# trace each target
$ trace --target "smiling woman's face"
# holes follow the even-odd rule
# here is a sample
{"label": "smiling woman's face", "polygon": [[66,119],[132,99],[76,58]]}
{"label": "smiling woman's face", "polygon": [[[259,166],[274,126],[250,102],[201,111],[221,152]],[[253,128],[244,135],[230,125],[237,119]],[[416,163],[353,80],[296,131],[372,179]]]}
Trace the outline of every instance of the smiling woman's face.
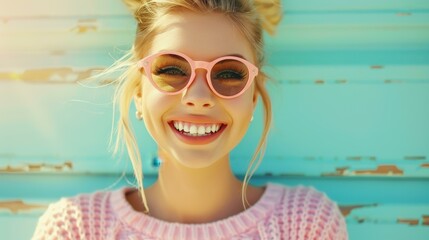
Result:
{"label": "smiling woman's face", "polygon": [[[142,111],[145,124],[148,131],[157,143],[164,161],[176,161],[190,168],[197,168],[206,167],[221,159],[225,159],[229,153],[241,140],[247,131],[256,103],[256,99],[254,83],[240,96],[230,99],[223,99],[214,94],[207,84],[205,70],[198,69],[195,76],[195,80],[189,87],[179,94],[173,95],[168,95],[159,91],[152,85],[144,74],[142,75],[141,96],[135,98],[137,110]],[[185,54],[194,60],[210,62],[220,57],[230,55],[240,55],[245,59],[254,63],[252,48],[245,38],[226,16],[217,13],[199,14],[183,11],[162,17],[159,22],[159,33],[154,38],[147,56],[164,50],[177,51]],[[183,129],[188,132],[192,128],[210,133],[204,136],[191,136],[180,131],[175,128]]]}

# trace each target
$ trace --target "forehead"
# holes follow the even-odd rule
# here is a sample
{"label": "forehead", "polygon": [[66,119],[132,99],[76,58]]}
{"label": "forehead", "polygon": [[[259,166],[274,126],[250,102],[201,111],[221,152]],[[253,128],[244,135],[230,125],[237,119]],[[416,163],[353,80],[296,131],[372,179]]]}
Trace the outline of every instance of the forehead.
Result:
{"label": "forehead", "polygon": [[199,13],[195,13],[188,11],[177,11],[164,16],[157,21],[157,33],[154,38],[149,53],[150,54],[164,50],[172,50],[182,52],[186,54],[195,60],[202,60],[209,61],[220,56],[235,54],[241,55],[248,60],[253,62],[253,54],[251,46],[247,40],[236,26],[228,17],[220,13],[209,13],[205,14]]}

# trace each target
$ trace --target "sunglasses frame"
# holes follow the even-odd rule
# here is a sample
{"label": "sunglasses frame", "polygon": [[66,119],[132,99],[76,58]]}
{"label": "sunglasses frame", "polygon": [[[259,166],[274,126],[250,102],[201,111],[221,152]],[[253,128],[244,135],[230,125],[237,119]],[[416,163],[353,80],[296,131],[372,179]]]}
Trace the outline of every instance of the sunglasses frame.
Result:
{"label": "sunglasses frame", "polygon": [[[162,51],[157,53],[150,55],[142,59],[137,62],[139,69],[143,68],[148,78],[154,87],[160,91],[166,94],[171,95],[179,94],[186,89],[195,81],[196,69],[205,69],[207,73],[206,76],[206,81],[212,92],[216,94],[217,96],[222,98],[229,99],[237,97],[245,92],[250,86],[255,78],[258,74],[258,68],[254,65],[248,61],[242,58],[234,56],[226,56],[220,57],[210,62],[204,61],[195,61],[183,53],[175,51]],[[188,62],[191,67],[191,75],[185,87],[175,92],[170,92],[160,89],[152,79],[151,66],[154,59],[159,56],[167,54],[173,54],[179,56],[183,58]],[[216,91],[213,86],[211,80],[210,74],[213,66],[219,62],[227,59],[236,60],[246,65],[248,69],[248,79],[246,84],[242,90],[235,95],[227,96],[221,94]]]}

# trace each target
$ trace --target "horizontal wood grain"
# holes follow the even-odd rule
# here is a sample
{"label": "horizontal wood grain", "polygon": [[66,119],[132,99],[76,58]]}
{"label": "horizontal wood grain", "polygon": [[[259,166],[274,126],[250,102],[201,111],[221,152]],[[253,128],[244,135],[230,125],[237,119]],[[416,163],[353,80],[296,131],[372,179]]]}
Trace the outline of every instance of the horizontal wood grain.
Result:
{"label": "horizontal wood grain", "polygon": [[[282,0],[284,15],[275,35],[264,34],[267,65],[262,68],[272,79],[267,86],[273,103],[273,123],[264,160],[251,180],[252,184],[263,185],[267,182],[275,182],[291,186],[301,185],[312,186],[323,192],[339,205],[346,219],[350,240],[410,239],[429,240],[429,106],[429,0],[368,0],[352,1],[330,0]],[[136,23],[120,0],[40,0],[36,1],[2,1],[0,9],[0,239],[29,239],[40,216],[49,204],[63,197],[100,190],[110,190],[123,186],[136,184],[125,148],[113,157],[112,124],[117,117],[114,113],[112,99],[117,75],[107,76],[93,82],[84,80],[110,66],[130,49],[134,38]],[[231,154],[231,165],[237,177],[242,179],[259,138],[262,127],[261,101],[259,101],[252,123],[244,139]],[[157,177],[158,166],[163,161],[157,157],[156,145],[141,123],[134,118],[135,108],[131,103],[130,113],[143,161],[145,187],[153,184]]]}

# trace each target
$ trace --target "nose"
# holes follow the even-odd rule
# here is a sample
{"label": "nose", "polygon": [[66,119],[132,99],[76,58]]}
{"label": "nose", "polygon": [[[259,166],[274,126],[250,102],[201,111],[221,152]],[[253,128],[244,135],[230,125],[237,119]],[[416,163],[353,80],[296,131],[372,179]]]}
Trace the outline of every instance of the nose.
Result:
{"label": "nose", "polygon": [[200,71],[196,70],[195,79],[189,87],[183,91],[182,96],[182,103],[187,106],[196,108],[201,109],[208,109],[214,107],[214,95],[211,90],[208,84],[206,79],[206,75],[205,71]]}

